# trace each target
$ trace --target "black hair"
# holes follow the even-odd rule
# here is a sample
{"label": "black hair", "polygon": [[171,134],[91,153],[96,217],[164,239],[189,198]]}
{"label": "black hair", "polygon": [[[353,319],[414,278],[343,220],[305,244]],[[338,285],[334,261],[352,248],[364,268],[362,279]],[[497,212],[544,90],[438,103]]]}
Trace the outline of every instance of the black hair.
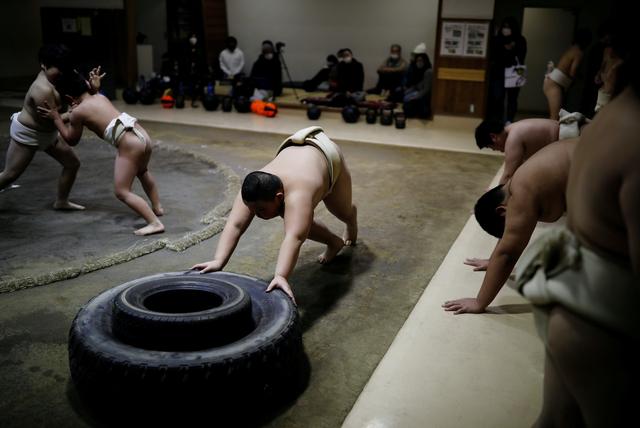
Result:
{"label": "black hair", "polygon": [[270,40],[266,40],[262,41],[261,45],[266,45],[264,44],[270,45],[273,49],[274,45],[273,42]]}
{"label": "black hair", "polygon": [[418,58],[422,58],[425,64],[424,70],[427,70],[432,68],[432,65],[428,55],[425,53],[414,54],[414,63]]}
{"label": "black hair", "polygon": [[68,71],[73,67],[70,49],[63,44],[45,44],[39,49],[38,56],[38,61],[47,68],[56,67],[62,71]]}
{"label": "black hair", "polygon": [[590,44],[592,39],[592,35],[591,31],[585,28],[582,28],[577,30],[575,34],[573,43],[578,45],[584,51]]}
{"label": "black hair", "polygon": [[77,98],[87,92],[89,92],[89,88],[86,80],[84,76],[77,72],[72,71],[69,73],[64,74],[56,85],[56,88],[61,95],[65,96],[67,95],[73,98]]}
{"label": "black hair", "polygon": [[504,129],[504,125],[502,122],[495,120],[485,120],[479,124],[475,131],[475,137],[477,145],[481,149],[491,146],[493,143],[490,136],[491,133],[496,134],[501,133]]}
{"label": "black hair", "polygon": [[520,35],[520,25],[518,21],[515,17],[511,16],[507,16],[509,17],[504,18],[502,22],[502,27],[507,26],[511,29],[512,35],[512,36],[516,36]]}
{"label": "black hair", "polygon": [[226,38],[225,44],[227,45],[231,43],[237,45],[238,43],[236,38],[232,36],[230,36]]}
{"label": "black hair", "polygon": [[392,49],[396,48],[401,51],[402,51],[402,49],[400,45],[395,43],[391,45],[390,49]]}
{"label": "black hair", "polygon": [[340,52],[343,54],[345,54],[347,52],[353,56],[353,53],[350,48],[344,48],[339,51]]}
{"label": "black hair", "polygon": [[332,54],[331,54],[326,57],[326,61],[334,64],[338,63],[338,60],[336,56]]}
{"label": "black hair", "polygon": [[488,191],[479,198],[474,208],[475,218],[484,231],[497,238],[502,238],[505,226],[505,217],[500,215],[496,210],[498,206],[504,204],[505,192],[502,185],[498,185]]}
{"label": "black hair", "polygon": [[243,181],[241,193],[243,200],[247,202],[266,201],[270,201],[274,199],[277,193],[283,189],[282,181],[275,175],[260,171],[254,171],[247,175]]}

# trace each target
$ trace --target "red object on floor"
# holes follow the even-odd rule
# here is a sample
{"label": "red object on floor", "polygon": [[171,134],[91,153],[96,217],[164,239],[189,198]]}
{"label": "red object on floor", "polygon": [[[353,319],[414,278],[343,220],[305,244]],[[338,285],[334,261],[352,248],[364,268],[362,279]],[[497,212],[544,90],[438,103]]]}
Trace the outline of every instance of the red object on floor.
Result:
{"label": "red object on floor", "polygon": [[274,103],[261,101],[260,100],[256,100],[251,103],[251,111],[259,115],[262,115],[268,117],[272,117],[276,116],[278,109]]}

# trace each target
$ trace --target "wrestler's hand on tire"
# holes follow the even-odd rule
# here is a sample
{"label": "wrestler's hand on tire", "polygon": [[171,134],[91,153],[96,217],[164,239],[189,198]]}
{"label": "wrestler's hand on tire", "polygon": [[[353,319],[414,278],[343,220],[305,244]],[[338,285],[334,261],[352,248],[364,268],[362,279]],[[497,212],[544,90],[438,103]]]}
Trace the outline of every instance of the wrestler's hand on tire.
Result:
{"label": "wrestler's hand on tire", "polygon": [[454,312],[454,316],[455,315],[466,313],[481,313],[485,312],[485,308],[481,306],[478,302],[476,298],[463,298],[451,301],[446,301],[442,306],[445,311]]}
{"label": "wrestler's hand on tire", "polygon": [[222,263],[216,260],[212,260],[212,261],[201,263],[195,265],[190,269],[200,271],[201,274],[205,273],[212,272],[220,271],[224,267]]}
{"label": "wrestler's hand on tire", "polygon": [[292,299],[293,303],[297,306],[291,287],[286,278],[276,275],[271,282],[267,288],[265,292],[270,292],[275,289],[278,288],[282,290]]}
{"label": "wrestler's hand on tire", "polygon": [[471,266],[472,266],[474,271],[486,271],[489,264],[489,259],[470,258],[466,258],[468,259],[465,259],[464,264]]}

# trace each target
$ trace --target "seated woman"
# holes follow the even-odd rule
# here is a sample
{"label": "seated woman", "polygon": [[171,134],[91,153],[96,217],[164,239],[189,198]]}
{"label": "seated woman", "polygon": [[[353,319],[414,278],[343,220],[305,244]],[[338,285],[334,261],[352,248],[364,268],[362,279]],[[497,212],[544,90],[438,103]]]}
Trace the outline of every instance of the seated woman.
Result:
{"label": "seated woman", "polygon": [[402,95],[403,109],[406,117],[428,118],[432,115],[430,105],[432,82],[432,66],[423,43],[414,50],[412,60],[406,75],[404,89]]}
{"label": "seated woman", "polygon": [[311,79],[304,81],[303,86],[304,90],[308,92],[319,91],[328,91],[332,88],[332,83],[334,87],[337,74],[337,68],[338,60],[336,56],[331,54],[326,57],[326,63],[320,71]]}
{"label": "seated woman", "polygon": [[278,57],[274,52],[274,46],[271,41],[267,40],[262,42],[262,53],[255,62],[251,71],[251,78],[256,89],[261,92],[261,99],[274,97],[282,94],[282,84],[281,63]]}

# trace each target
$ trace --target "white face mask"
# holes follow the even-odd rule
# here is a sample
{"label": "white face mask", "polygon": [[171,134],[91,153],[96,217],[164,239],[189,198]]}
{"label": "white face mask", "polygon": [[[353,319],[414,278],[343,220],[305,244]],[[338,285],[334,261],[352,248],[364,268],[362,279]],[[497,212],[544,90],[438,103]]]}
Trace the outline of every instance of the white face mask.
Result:
{"label": "white face mask", "polygon": [[348,56],[346,57],[344,57],[343,60],[345,63],[351,63],[352,59],[352,57]]}
{"label": "white face mask", "polygon": [[391,55],[390,53],[390,58],[395,60],[399,58],[399,55],[394,53],[392,53]]}
{"label": "white face mask", "polygon": [[191,45],[195,45],[197,42],[197,38],[195,37],[191,37],[189,40],[189,41]]}
{"label": "white face mask", "polygon": [[503,36],[507,37],[511,36],[512,32],[510,28],[503,27],[501,31]]}
{"label": "white face mask", "polygon": [[273,59],[273,53],[268,53],[264,54],[265,59],[269,60]]}

